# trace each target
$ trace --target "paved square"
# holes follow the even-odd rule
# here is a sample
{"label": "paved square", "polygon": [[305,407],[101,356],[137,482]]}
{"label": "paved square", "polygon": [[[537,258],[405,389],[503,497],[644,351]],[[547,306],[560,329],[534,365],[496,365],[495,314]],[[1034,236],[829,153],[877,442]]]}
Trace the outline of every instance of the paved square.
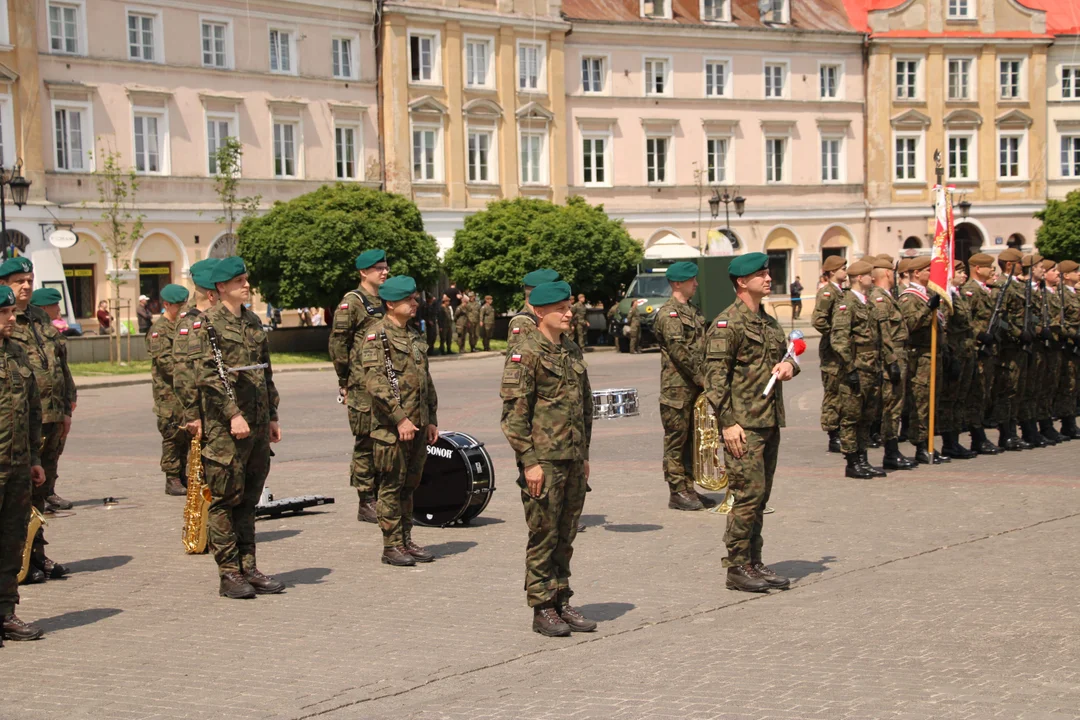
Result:
{"label": "paved square", "polygon": [[[0,716],[6,720],[50,718],[537,718],[897,718],[1074,718],[1080,716],[1079,444],[973,460],[866,481],[845,480],[840,456],[826,454],[818,417],[821,395],[813,344],[801,375],[786,387],[789,420],[765,533],[767,563],[798,580],[791,591],[754,597],[724,590],[722,517],[668,510],[660,465],[662,439],[657,407],[659,355],[589,354],[593,388],[637,387],[642,416],[595,424],[591,486],[574,562],[575,601],[602,624],[597,633],[550,640],[533,633],[522,589],[525,529],[511,453],[498,428],[500,358],[433,363],[443,430],[462,430],[486,442],[496,464],[497,492],[473,527],[416,530],[417,539],[441,556],[435,564],[402,570],[381,565],[378,528],[355,521],[355,498],[347,482],[351,440],[331,372],[281,373],[283,440],[267,483],[278,497],[316,492],[335,496],[338,503],[314,513],[258,523],[260,567],[289,584],[286,594],[243,602],[220,599],[212,559],[184,556],[179,542],[183,499],[164,496],[148,386],[84,390],[61,471],[60,494],[78,502],[74,515],[49,521],[50,555],[72,567],[70,578],[24,589],[20,615],[48,631],[39,643],[8,643],[0,655],[5,681]],[[108,494],[123,499],[113,510],[100,507]]]}

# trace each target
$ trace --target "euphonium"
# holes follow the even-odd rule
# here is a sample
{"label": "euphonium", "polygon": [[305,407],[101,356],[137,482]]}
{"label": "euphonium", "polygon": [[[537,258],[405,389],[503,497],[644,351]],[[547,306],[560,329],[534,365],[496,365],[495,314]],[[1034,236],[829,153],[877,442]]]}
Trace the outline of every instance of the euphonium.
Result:
{"label": "euphonium", "polygon": [[21,567],[17,580],[20,584],[24,581],[28,573],[30,565],[33,545],[34,540],[38,532],[43,525],[47,524],[43,516],[35,507],[31,507],[31,515],[28,526]]}
{"label": "euphonium", "polygon": [[[701,393],[694,405],[694,438],[696,443],[693,459],[693,470],[695,482],[706,490],[714,492],[726,490],[728,486],[728,479],[721,461],[721,436],[716,416],[705,394]],[[723,503],[712,511],[723,514],[730,512],[733,499],[732,493],[727,492]]]}
{"label": "euphonium", "polygon": [[187,496],[185,504],[182,537],[185,552],[189,554],[200,554],[206,552],[207,544],[207,521],[211,498],[210,488],[204,481],[202,464],[200,436],[193,436],[189,450],[187,469]]}

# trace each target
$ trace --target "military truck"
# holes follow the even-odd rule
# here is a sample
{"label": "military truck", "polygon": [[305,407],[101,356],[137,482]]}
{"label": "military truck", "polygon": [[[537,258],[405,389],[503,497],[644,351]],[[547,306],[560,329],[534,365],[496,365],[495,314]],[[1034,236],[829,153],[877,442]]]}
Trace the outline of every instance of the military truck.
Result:
{"label": "military truck", "polygon": [[615,314],[613,330],[620,352],[629,352],[629,314],[634,302],[640,301],[635,309],[641,316],[641,330],[639,340],[639,348],[643,349],[657,344],[653,329],[660,308],[672,294],[665,274],[667,267],[676,262],[687,260],[698,263],[699,269],[699,287],[692,302],[701,309],[708,322],[734,300],[734,290],[727,271],[732,257],[714,257],[702,256],[682,259],[644,260],[622,299]]}

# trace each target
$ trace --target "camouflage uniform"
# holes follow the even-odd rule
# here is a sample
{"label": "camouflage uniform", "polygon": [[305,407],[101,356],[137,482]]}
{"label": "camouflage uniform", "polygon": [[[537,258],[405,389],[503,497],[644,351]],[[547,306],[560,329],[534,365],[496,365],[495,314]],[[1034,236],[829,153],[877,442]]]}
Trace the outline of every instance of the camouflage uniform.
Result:
{"label": "camouflage uniform", "polygon": [[840,364],[840,436],[842,451],[846,454],[861,452],[869,446],[870,426],[878,416],[881,400],[882,370],[882,345],[880,325],[868,296],[863,299],[853,290],[848,290],[840,301],[834,305],[830,335],[831,350]]}
{"label": "camouflage uniform", "polygon": [[162,315],[153,324],[145,337],[147,350],[152,363],[151,375],[154,406],[158,429],[162,437],[161,469],[167,478],[182,478],[184,471],[191,438],[181,423],[182,410],[173,388],[173,343],[177,326],[182,318],[173,321]]}
{"label": "camouflage uniform", "polygon": [[1045,282],[1042,289],[1042,310],[1046,320],[1044,326],[1049,332],[1049,337],[1043,339],[1042,343],[1046,360],[1046,376],[1049,381],[1034,383],[1041,389],[1038,396],[1037,417],[1040,421],[1048,421],[1054,414],[1054,407],[1059,383],[1062,377],[1063,357],[1061,350],[1062,326],[1062,308],[1060,296]]}
{"label": "camouflage uniform", "polygon": [[369,500],[375,492],[374,478],[369,457],[362,452],[361,447],[368,431],[369,419],[366,412],[359,409],[370,405],[362,382],[354,383],[349,381],[353,375],[350,362],[350,353],[372,326],[383,318],[385,310],[382,301],[377,298],[368,298],[361,287],[346,294],[335,310],[329,344],[329,350],[339,381],[339,386],[347,389],[346,402],[350,430],[355,438],[350,471],[350,485],[356,488],[361,502]]}
{"label": "camouflage uniform", "polygon": [[[703,370],[704,390],[715,411],[720,429],[741,425],[746,437],[746,452],[738,460],[725,449],[724,462],[734,503],[728,518],[724,540],[729,554],[723,561],[724,568],[761,562],[763,514],[772,489],[780,441],[780,430],[785,424],[782,383],[777,383],[767,397],[761,397],[774,367],[786,353],[786,338],[780,323],[761,308],[755,313],[739,298],[718,315],[706,331]],[[799,373],[799,366],[792,362],[794,373]]]}
{"label": "camouflage uniform", "polygon": [[[221,573],[249,571],[255,568],[255,510],[270,468],[270,422],[277,422],[279,398],[273,379],[267,337],[257,315],[245,308],[238,318],[224,304],[218,304],[190,322],[194,331],[181,336],[184,327],[179,327],[173,355],[186,358],[186,363],[174,367],[174,379],[180,386],[193,384],[198,390],[199,407],[185,407],[185,422],[202,418],[204,472],[212,495],[208,518],[208,544]],[[228,373],[234,392],[231,398],[219,375],[210,338],[212,326],[225,369],[267,362],[266,369]],[[230,434],[231,418],[240,412],[250,427],[250,435],[242,440]],[[194,382],[184,376],[194,374]],[[191,391],[180,391],[179,397]]]}
{"label": "camouflage uniform", "polygon": [[537,319],[530,311],[523,311],[512,318],[509,324],[508,331],[508,350],[514,350],[528,335],[537,330]]}
{"label": "camouflage uniform", "polygon": [[840,426],[840,362],[830,345],[830,335],[833,323],[833,309],[838,300],[843,296],[843,292],[836,284],[829,282],[818,291],[812,316],[812,325],[822,336],[819,345],[820,368],[824,393],[820,422],[823,430],[827,432],[837,431]]}
{"label": "camouflage uniform", "polygon": [[[929,424],[931,356],[930,352],[932,322],[939,322],[938,337],[943,338],[937,311],[930,309],[928,296],[925,289],[913,282],[901,294],[899,303],[909,335],[908,359],[909,369],[909,380],[908,393],[911,403],[911,413],[909,419],[908,440],[917,446],[928,442]],[[936,382],[939,387],[942,379],[941,368],[942,353],[938,352]]]}
{"label": "camouflage uniform", "polygon": [[975,369],[976,350],[974,333],[971,325],[973,291],[950,288],[952,307],[946,323],[944,348],[946,355],[943,363],[944,377],[940,379],[939,407],[937,411],[935,433],[960,433],[967,429],[966,417],[969,413],[968,406]]}
{"label": "camouflage uniform", "polygon": [[[400,547],[410,542],[413,523],[413,495],[420,482],[427,456],[426,427],[437,424],[437,394],[429,372],[426,343],[420,334],[408,328],[400,328],[387,319],[371,327],[361,343],[354,347],[354,378],[361,377],[370,398],[371,433],[364,441],[365,450],[371,455],[378,489],[376,512],[383,535],[384,547]],[[418,428],[412,441],[399,440],[397,424],[407,418]],[[387,375],[387,350],[384,346],[384,337],[389,349],[389,360],[397,379],[397,393]]]}
{"label": "camouflage uniform", "polygon": [[453,310],[451,306],[447,305],[446,306],[440,305],[438,313],[439,338],[440,352],[445,354],[452,351],[453,333],[454,325]]}
{"label": "camouflage uniform", "polygon": [[[573,545],[586,494],[585,464],[588,460],[592,428],[593,403],[587,368],[581,349],[564,335],[561,344],[555,344],[535,329],[519,336],[515,350],[507,355],[501,384],[502,412],[501,427],[515,454],[519,470],[519,482],[528,530],[525,584],[528,605],[535,608],[557,602],[565,603],[573,593],[569,583]],[[544,469],[544,483],[538,498],[531,497],[524,483],[523,469],[538,464]]]}
{"label": "camouflage uniform", "polygon": [[[973,374],[969,392],[965,402],[967,426],[974,430],[982,429],[989,421],[990,401],[996,364],[996,355],[992,345],[985,349],[976,340],[976,353]],[[961,288],[962,293],[969,300],[971,329],[976,339],[980,334],[992,332],[989,325],[994,310],[995,298],[992,289],[973,278],[968,280]]]}
{"label": "camouflage uniform", "polygon": [[1024,396],[1028,371],[1029,357],[1023,343],[1025,296],[1022,280],[1014,276],[1005,288],[1007,278],[1001,277],[993,286],[996,291],[1006,293],[1000,308],[1000,319],[1006,329],[999,341],[1000,355],[994,378],[994,390],[993,425],[999,425],[1016,422],[1019,417],[1021,400]]}
{"label": "camouflage uniform", "polygon": [[469,313],[469,304],[463,302],[454,312],[455,331],[457,340],[458,352],[462,353],[466,352],[466,342],[470,332]]}
{"label": "camouflage uniform", "polygon": [[1043,327],[1042,316],[1041,292],[1038,284],[1029,276],[1027,282],[1031,284],[1028,320],[1028,328],[1033,334],[1033,340],[1027,344],[1028,364],[1020,395],[1018,420],[1022,423],[1038,420],[1042,388],[1045,384],[1044,380],[1047,376],[1047,356],[1045,340],[1041,336]]}
{"label": "camouflage uniform", "polygon": [[4,418],[0,426],[0,618],[12,614],[19,599],[17,578],[21,567],[32,501],[31,467],[41,465],[40,450],[42,439],[42,413],[39,388],[34,376],[34,367],[21,344],[9,339],[0,339],[0,417]]}
{"label": "camouflage uniform", "polygon": [[629,311],[629,353],[639,353],[639,349],[641,330],[641,314],[635,301],[631,303]]}
{"label": "camouflage uniform", "polygon": [[479,343],[479,326],[481,313],[479,304],[475,299],[471,299],[465,307],[465,314],[468,324],[468,334],[469,338],[470,352],[475,352]]}
{"label": "camouflage uniform", "polygon": [[705,321],[699,309],[672,297],[659,310],[654,330],[661,350],[661,373],[660,412],[664,433],[664,449],[663,462],[664,474],[671,493],[685,492],[695,493],[693,467],[693,458],[696,445],[694,435],[694,406],[702,388],[701,365],[704,354]]}
{"label": "camouflage uniform", "polygon": [[1055,416],[1062,419],[1074,417],[1077,413],[1077,393],[1080,388],[1078,381],[1078,369],[1080,369],[1080,359],[1076,345],[1077,333],[1080,328],[1080,300],[1074,288],[1067,286],[1062,279],[1060,283],[1065,287],[1062,293],[1063,308],[1062,317],[1063,334],[1066,339],[1064,344],[1062,382],[1059,386],[1054,409]]}
{"label": "camouflage uniform", "polygon": [[586,347],[586,341],[588,325],[587,320],[587,309],[584,303],[576,302],[571,305],[572,315],[572,328],[575,341],[578,346],[582,348]]}
{"label": "camouflage uniform", "polygon": [[[906,344],[908,339],[908,333],[899,305],[891,293],[876,286],[871,291],[869,297],[872,309],[878,321],[882,346],[882,361],[885,372],[883,377],[881,395],[881,436],[884,441],[896,440],[899,436],[906,387],[908,379],[907,370]],[[894,382],[890,368],[896,371],[898,379]]]}
{"label": "camouflage uniform", "polygon": [[490,343],[493,335],[496,318],[495,310],[493,306],[486,303],[480,307],[479,317],[479,321],[482,325],[481,330],[481,337],[485,351],[490,351]]}

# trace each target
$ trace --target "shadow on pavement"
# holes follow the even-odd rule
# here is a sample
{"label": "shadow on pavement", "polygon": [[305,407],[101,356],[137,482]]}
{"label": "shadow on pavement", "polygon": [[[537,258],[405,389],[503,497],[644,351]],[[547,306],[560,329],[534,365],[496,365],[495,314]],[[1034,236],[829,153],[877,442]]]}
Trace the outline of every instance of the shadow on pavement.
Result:
{"label": "shadow on pavement", "polygon": [[329,568],[314,567],[310,568],[304,568],[271,575],[286,585],[290,587],[301,584],[322,584],[324,578],[333,571]]}
{"label": "shadow on pavement", "polygon": [[281,530],[273,530],[256,533],[256,543],[264,543],[296,536],[302,532],[301,530],[291,529],[283,529]]}
{"label": "shadow on pavement", "polygon": [[807,577],[811,575],[820,574],[829,569],[828,563],[835,562],[836,556],[823,556],[820,561],[798,560],[781,561],[770,565],[771,569],[778,574],[787,577],[794,579],[799,579]]}
{"label": "shadow on pavement", "polygon": [[71,574],[109,570],[125,565],[131,561],[134,557],[126,555],[115,555],[88,559],[79,560],[65,564]]}
{"label": "shadow on pavement", "polygon": [[41,627],[47,633],[55,632],[59,630],[71,629],[87,625],[120,614],[123,610],[115,608],[95,608],[70,612],[47,618],[43,618],[32,621],[34,625]]}
{"label": "shadow on pavement", "polygon": [[602,526],[606,531],[619,532],[627,532],[632,533],[654,531],[661,530],[664,526],[656,524],[606,524]]}
{"label": "shadow on pavement", "polygon": [[495,517],[485,517],[481,516],[473,519],[467,523],[459,526],[450,526],[453,527],[475,527],[494,524],[500,524],[506,522],[503,519]]}
{"label": "shadow on pavement", "polygon": [[598,621],[606,621],[613,620],[636,608],[635,604],[616,602],[608,603],[596,603],[577,607],[577,609],[585,616],[590,619]]}
{"label": "shadow on pavement", "polygon": [[[88,499],[76,501],[72,501],[73,508],[92,506],[99,506],[103,504],[103,498],[96,498],[94,499]],[[117,501],[122,502],[127,500],[126,496],[113,496]]]}
{"label": "shadow on pavement", "polygon": [[478,543],[471,541],[452,541],[448,542],[430,545],[425,545],[426,549],[437,557],[445,557],[463,553],[476,546]]}
{"label": "shadow on pavement", "polygon": [[606,515],[580,515],[579,523],[587,528],[601,526],[605,524],[606,520]]}

